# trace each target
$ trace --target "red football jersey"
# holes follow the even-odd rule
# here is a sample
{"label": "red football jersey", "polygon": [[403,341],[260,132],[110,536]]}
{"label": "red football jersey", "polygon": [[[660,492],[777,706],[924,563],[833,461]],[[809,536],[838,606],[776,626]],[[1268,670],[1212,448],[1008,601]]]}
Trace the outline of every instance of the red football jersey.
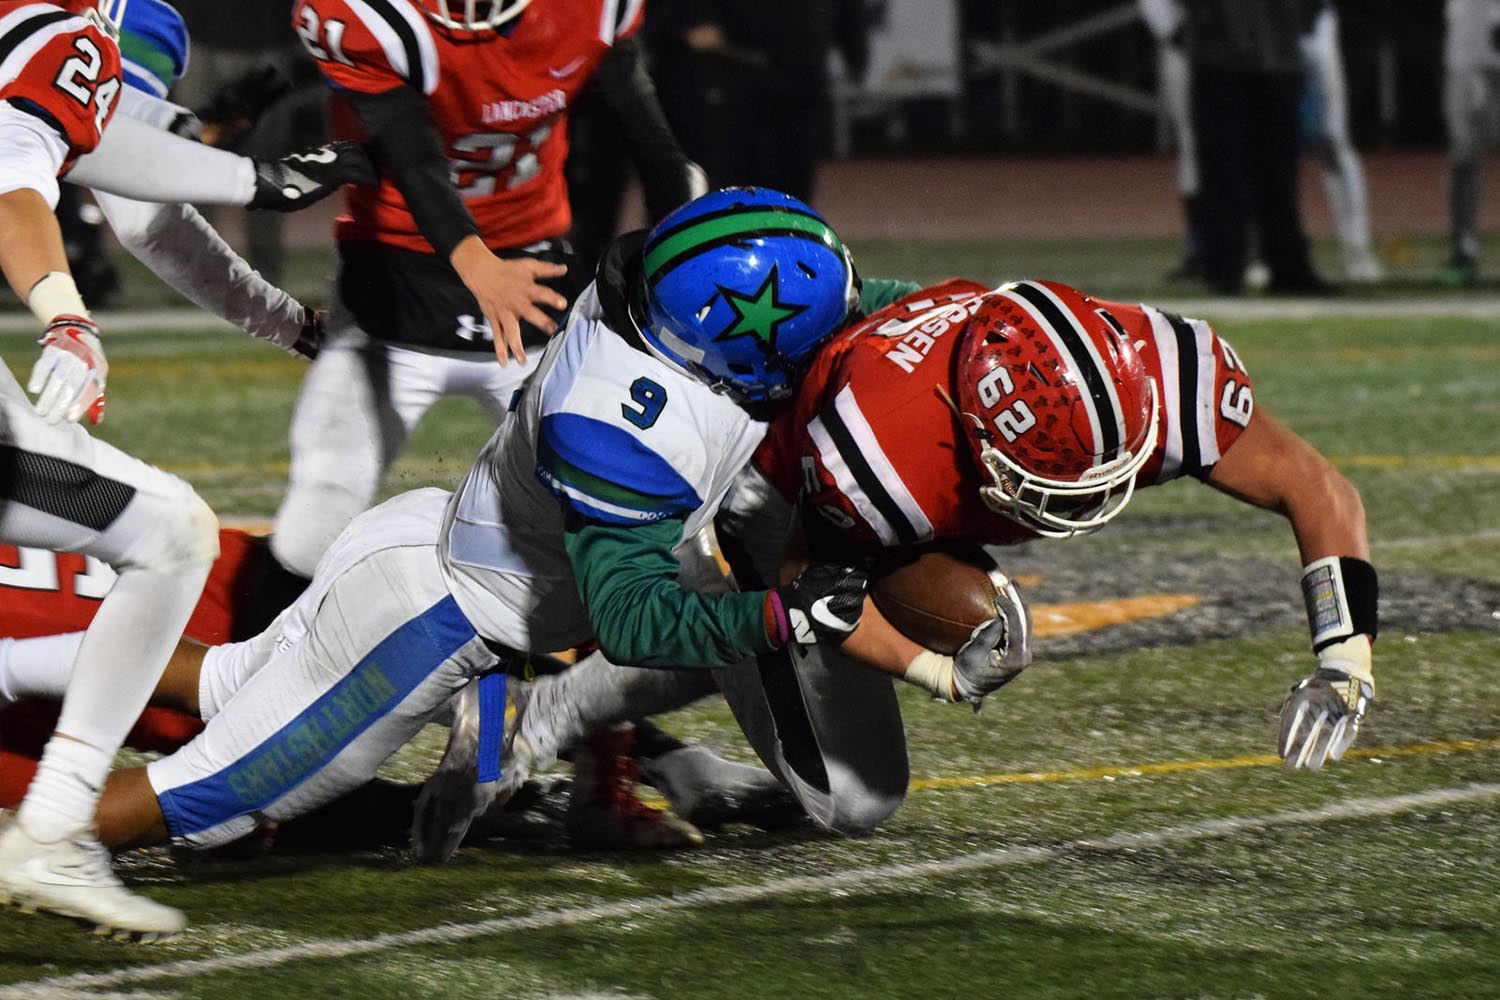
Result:
{"label": "red football jersey", "polygon": [[[568,148],[567,112],[613,44],[632,35],[641,25],[643,0],[547,0],[529,6],[512,27],[474,33],[447,29],[428,18],[412,0],[298,0],[293,11],[293,26],[335,90],[374,94],[409,85],[422,92],[452,168],[455,182],[486,243],[493,248],[520,247],[563,235],[572,223],[563,170]],[[399,192],[387,175],[375,186],[350,186],[336,232],[340,239],[371,240],[414,251],[432,252]],[[359,122],[344,101],[334,101],[334,134],[344,138],[363,138]]]}
{"label": "red football jersey", "polygon": [[[832,525],[863,544],[892,546],[961,538],[985,544],[1013,544],[1039,536],[986,507],[979,494],[981,475],[957,418],[938,388],[949,391],[960,331],[988,288],[970,281],[953,280],[910,294],[837,335],[818,353],[791,411],[776,419],[755,454],[754,463],[789,501],[799,496]],[[1163,408],[1154,451],[1136,479],[1139,488],[1185,475],[1205,475],[1247,424],[1254,406],[1252,382],[1233,350],[1202,321],[1188,320],[1155,309],[1100,301],[1137,345],[1148,375],[1155,379]]]}
{"label": "red football jersey", "polygon": [[91,21],[50,4],[0,1],[0,98],[32,111],[58,128],[69,148],[68,161],[95,149],[112,114],[122,85],[119,53],[116,43]]}
{"label": "red football jersey", "polygon": [[[21,638],[85,630],[114,580],[114,572],[100,562],[75,554],[0,545],[0,637]],[[245,591],[261,542],[244,531],[220,529],[220,552],[184,634],[188,637],[210,645],[229,642],[235,624],[235,600]],[[0,708],[0,808],[13,808],[25,793],[58,715],[59,703],[43,700],[27,700]],[[146,708],[126,739],[125,744],[135,749],[169,753],[200,732],[203,724],[195,717],[169,709]]]}
{"label": "red football jersey", "polygon": [[[75,553],[59,553],[0,544],[0,637],[24,638],[86,629],[115,578],[112,570],[98,561]],[[220,552],[184,633],[187,637],[212,646],[230,641],[235,620],[235,602],[245,589],[261,542],[242,530],[220,528]]]}

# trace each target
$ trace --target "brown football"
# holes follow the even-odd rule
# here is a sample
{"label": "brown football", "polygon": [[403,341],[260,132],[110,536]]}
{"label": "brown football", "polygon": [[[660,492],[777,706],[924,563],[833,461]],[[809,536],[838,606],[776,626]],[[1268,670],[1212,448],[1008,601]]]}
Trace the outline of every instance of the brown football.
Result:
{"label": "brown football", "polygon": [[869,593],[876,607],[897,630],[919,644],[940,653],[952,655],[964,644],[975,627],[996,616],[996,589],[990,573],[1000,571],[991,556],[976,544],[949,544],[892,550],[873,569]]}

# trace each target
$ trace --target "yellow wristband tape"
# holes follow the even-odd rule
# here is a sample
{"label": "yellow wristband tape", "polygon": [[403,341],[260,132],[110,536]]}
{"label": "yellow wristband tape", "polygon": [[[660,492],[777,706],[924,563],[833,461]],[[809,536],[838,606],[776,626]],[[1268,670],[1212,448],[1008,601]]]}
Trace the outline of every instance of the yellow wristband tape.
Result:
{"label": "yellow wristband tape", "polygon": [[952,703],[955,699],[953,692],[953,678],[954,662],[953,658],[925,649],[914,657],[907,666],[904,676],[905,680],[930,692],[936,700]]}
{"label": "yellow wristband tape", "polygon": [[49,324],[60,315],[76,315],[86,318],[90,316],[71,276],[65,272],[50,271],[33,285],[27,296],[27,305],[44,325]]}

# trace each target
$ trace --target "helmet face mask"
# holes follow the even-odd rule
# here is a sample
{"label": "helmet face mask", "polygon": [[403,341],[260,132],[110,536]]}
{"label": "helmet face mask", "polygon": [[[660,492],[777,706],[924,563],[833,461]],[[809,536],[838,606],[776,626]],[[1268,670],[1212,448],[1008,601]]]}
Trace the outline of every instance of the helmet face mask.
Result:
{"label": "helmet face mask", "polygon": [[858,281],[848,252],[820,215],[793,197],[763,188],[730,188],[705,195],[669,214],[646,238],[638,287],[636,317],[642,338],[653,352],[743,407],[778,402],[793,396],[816,347],[842,323],[858,300]]}
{"label": "helmet face mask", "polygon": [[1096,531],[1120,513],[1133,495],[1136,477],[1154,451],[1160,420],[1159,389],[1116,320],[1091,300],[1070,288],[1050,282],[1017,282],[987,294],[966,325],[956,364],[958,409],[971,431],[969,438],[980,470],[990,482],[979,487],[987,507],[1044,537],[1062,538]]}
{"label": "helmet face mask", "polygon": [[63,0],[59,5],[70,11],[81,15],[92,22],[112,38],[118,39],[122,22],[127,4],[127,0]]}
{"label": "helmet face mask", "polygon": [[418,4],[426,15],[443,27],[454,30],[473,32],[495,30],[519,16],[533,0],[418,0]]}
{"label": "helmet face mask", "polygon": [[981,442],[979,462],[994,484],[980,487],[981,497],[988,507],[1044,537],[1063,538],[1095,532],[1121,512],[1133,495],[1136,475],[1150,456],[1157,430],[1160,410],[1155,379],[1148,379],[1152,414],[1143,445],[1123,452],[1108,464],[1096,467],[1075,481],[1052,480],[1026,472],[994,444],[992,439]]}

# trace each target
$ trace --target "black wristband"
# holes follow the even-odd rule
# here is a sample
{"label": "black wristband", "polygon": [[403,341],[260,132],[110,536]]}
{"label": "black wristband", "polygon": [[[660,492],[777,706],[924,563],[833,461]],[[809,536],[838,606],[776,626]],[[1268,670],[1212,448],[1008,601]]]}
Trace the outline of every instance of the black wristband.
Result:
{"label": "black wristband", "polygon": [[1326,557],[1305,566],[1301,581],[1315,652],[1357,634],[1367,634],[1373,643],[1378,633],[1378,576],[1373,566],[1365,560],[1353,557]]}

